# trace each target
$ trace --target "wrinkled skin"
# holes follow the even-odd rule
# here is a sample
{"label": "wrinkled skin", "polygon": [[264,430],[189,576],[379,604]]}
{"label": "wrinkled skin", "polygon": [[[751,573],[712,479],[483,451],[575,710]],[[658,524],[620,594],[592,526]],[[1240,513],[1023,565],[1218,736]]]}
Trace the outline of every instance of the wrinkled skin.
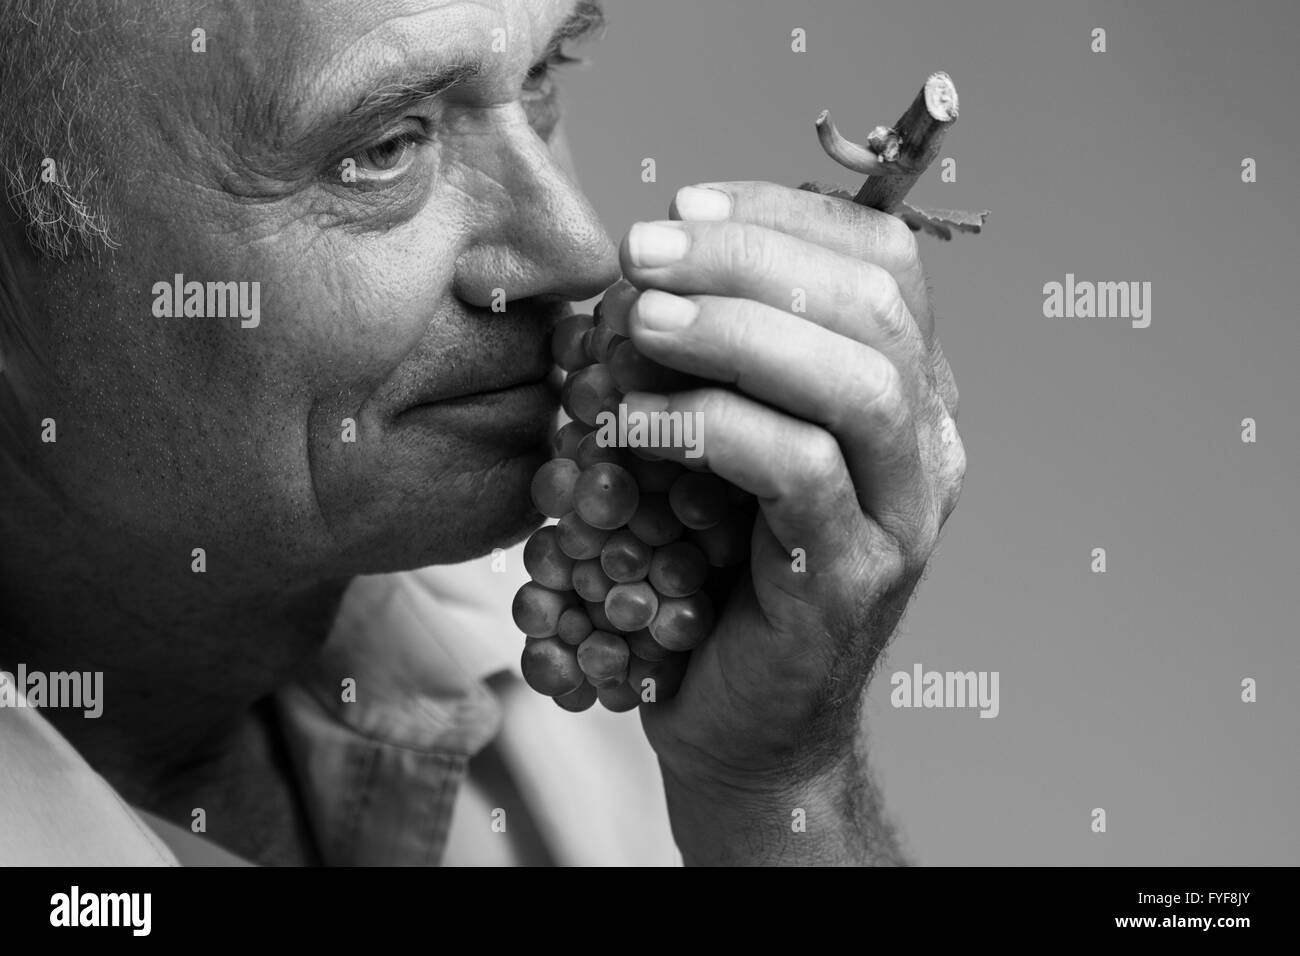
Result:
{"label": "wrinkled skin", "polygon": [[[897,220],[832,199],[767,184],[718,184],[732,199],[726,222],[695,221],[680,193],[669,226],[689,233],[690,251],[674,265],[641,264],[637,226],[617,249],[576,186],[548,82],[528,77],[573,1],[242,3],[158,6],[151,27],[96,35],[102,69],[130,74],[102,128],[118,249],[104,258],[59,265],[20,256],[44,365],[6,339],[3,418],[20,426],[4,445],[5,480],[22,491],[4,511],[2,654],[58,666],[103,669],[121,704],[101,721],[61,724],[75,746],[131,800],[185,822],[191,806],[218,807],[244,823],[241,851],[266,862],[311,862],[285,768],[254,705],[318,647],[349,576],[465,559],[518,539],[534,522],[526,493],[557,407],[547,383],[546,331],[565,302],[593,296],[624,272],[637,287],[686,295],[700,317],[682,331],[655,331],[652,292],[626,317],[637,345],[656,361],[733,383],[738,390],[629,398],[629,405],[704,411],[708,466],[760,498],[752,579],[743,582],[672,704],[642,708],[646,730],[661,759],[676,836],[689,862],[892,862],[895,857],[863,765],[856,713],[862,689],[958,496],[965,460],[954,424],[957,391],[937,345],[915,242]],[[244,329],[237,319],[155,319],[153,285],[179,272],[188,280],[259,281],[261,323]],[[455,62],[479,66],[445,92],[378,115],[354,108]],[[819,837],[789,842],[791,805],[820,816]],[[32,437],[45,417],[59,422],[59,442],[40,446]],[[183,39],[197,25],[207,30],[208,52],[197,55]],[[807,314],[789,315],[793,286],[808,289]],[[807,550],[808,574],[790,573],[790,548]],[[195,547],[206,549],[207,574],[190,572]],[[343,182],[340,163],[352,158],[359,181]],[[505,29],[505,50],[490,53],[494,27]],[[347,418],[355,422],[356,442],[342,441]]]}

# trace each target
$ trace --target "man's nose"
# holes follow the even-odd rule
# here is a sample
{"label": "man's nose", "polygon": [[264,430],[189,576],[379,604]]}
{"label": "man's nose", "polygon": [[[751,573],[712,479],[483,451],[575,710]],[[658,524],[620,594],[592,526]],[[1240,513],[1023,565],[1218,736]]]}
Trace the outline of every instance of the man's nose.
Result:
{"label": "man's nose", "polygon": [[457,260],[455,290],[461,300],[488,308],[504,294],[506,302],[532,297],[544,301],[580,301],[597,295],[620,277],[617,249],[587,199],[528,122],[522,108],[514,103],[489,120],[466,159],[474,162],[478,174],[494,185],[486,195],[478,194],[470,243]]}

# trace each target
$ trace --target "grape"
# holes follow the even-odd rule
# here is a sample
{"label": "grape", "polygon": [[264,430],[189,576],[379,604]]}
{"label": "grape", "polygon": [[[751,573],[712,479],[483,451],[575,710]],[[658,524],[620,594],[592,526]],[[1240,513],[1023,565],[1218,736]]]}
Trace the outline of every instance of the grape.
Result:
{"label": "grape", "polygon": [[698,645],[708,635],[713,623],[713,606],[707,595],[701,591],[690,596],[680,598],[666,597],[660,600],[658,610],[649,627],[651,634],[658,643],[669,650],[676,651],[689,650]]}
{"label": "grape", "polygon": [[617,584],[611,589],[605,599],[605,610],[608,617],[618,630],[626,632],[635,631],[649,626],[659,610],[660,600],[652,587],[643,580],[633,583]]}
{"label": "grape", "polygon": [[630,339],[625,339],[616,346],[611,355],[609,364],[611,375],[617,387],[625,393],[633,391],[656,391],[650,384],[654,377],[652,366],[658,364],[640,354]]}
{"label": "grape", "polygon": [[552,456],[556,459],[576,459],[577,448],[582,439],[589,431],[588,427],[579,422],[570,421],[560,428],[552,438]]}
{"label": "grape", "polygon": [[597,694],[598,699],[605,708],[616,713],[629,711],[637,708],[641,701],[640,692],[625,682],[614,687],[598,689]]}
{"label": "grape", "polygon": [[625,279],[621,279],[606,291],[599,305],[599,324],[625,336],[629,334],[627,318],[632,306],[640,294],[640,290]]}
{"label": "grape", "polygon": [[572,372],[589,365],[592,361],[584,347],[584,334],[594,327],[595,319],[592,315],[579,314],[566,317],[557,322],[552,331],[552,356],[555,364],[567,372]]}
{"label": "grape", "polygon": [[583,333],[581,343],[591,361],[598,363],[607,363],[614,350],[622,343],[628,341],[627,337],[615,331],[604,325],[598,325]]}
{"label": "grape", "polygon": [[610,372],[615,384],[624,392],[650,392],[667,393],[674,389],[660,388],[660,384],[667,385],[668,379],[664,372],[671,376],[671,370],[640,353],[630,338],[624,338],[610,353]]}
{"label": "grape", "polygon": [[572,591],[563,592],[550,589],[538,583],[530,581],[521,586],[515,596],[512,608],[512,616],[518,628],[530,637],[549,637],[557,633],[560,615],[567,608],[576,605],[577,597]]}
{"label": "grape", "polygon": [[554,698],[556,704],[565,710],[574,713],[585,711],[594,705],[597,700],[597,690],[589,683],[584,681],[578,688],[568,694]]}
{"label": "grape", "polygon": [[623,459],[627,457],[617,446],[602,446],[597,442],[599,431],[592,431],[585,436],[578,445],[576,457],[577,466],[581,469],[585,469],[596,463],[603,462],[618,464],[622,464]]}
{"label": "grape", "polygon": [[[669,492],[669,502],[678,519],[688,528],[695,530],[707,529],[719,523],[727,510],[727,496],[726,483],[715,475],[687,472],[677,478]],[[581,476],[574,489],[574,497],[576,503]]]}
{"label": "grape", "polygon": [[[627,683],[643,697],[652,689],[654,700],[642,702],[663,702],[676,696],[685,675],[688,655],[681,653],[669,653],[661,660],[652,662],[634,657],[629,660]],[[649,688],[642,682],[649,678],[655,682]]]}
{"label": "grape", "polygon": [[717,568],[729,567],[741,563],[749,557],[754,523],[753,515],[745,511],[729,510],[717,525],[707,529],[691,531],[688,539],[702,550],[711,566]]}
{"label": "grape", "polygon": [[647,495],[643,494],[640,499],[638,509],[628,523],[628,529],[638,538],[650,547],[659,547],[681,538],[685,528],[673,513],[666,495]]}
{"label": "grape", "polygon": [[593,527],[606,530],[614,530],[625,524],[635,514],[640,494],[630,473],[618,465],[604,462],[599,462],[581,472],[573,488],[574,509],[580,518]]}
{"label": "grape", "polygon": [[597,558],[605,541],[609,535],[609,531],[594,528],[581,519],[576,512],[571,512],[561,518],[556,526],[558,543],[562,551],[570,557],[577,559],[586,559]]}
{"label": "grape", "polygon": [[572,574],[572,586],[584,601],[603,602],[615,583],[603,571],[600,560],[589,559],[575,563]]}
{"label": "grape", "polygon": [[619,583],[626,583],[640,580],[645,578],[650,568],[653,551],[651,547],[636,536],[632,531],[624,529],[613,533],[605,543],[601,551],[600,564],[605,574],[613,581]]}
{"label": "grape", "polygon": [[641,391],[663,394],[688,389],[698,381],[693,377],[661,365],[644,356],[628,338],[616,343],[607,360],[610,373],[615,384],[622,392]]}
{"label": "grape", "polygon": [[758,502],[753,496],[712,474],[704,458],[684,459],[676,449],[604,447],[594,432],[602,412],[616,412],[625,391],[666,393],[697,387],[701,380],[642,356],[628,336],[628,314],[641,292],[624,279],[608,289],[591,316],[571,315],[554,324],[551,345],[554,362],[567,373],[560,400],[571,419],[551,439],[552,459],[535,474],[530,491],[536,509],[559,523],[537,529],[524,546],[524,566],[533,580],[518,590],[512,610],[517,625],[527,636],[521,664],[528,684],[571,713],[586,710],[596,702],[615,712],[635,709],[652,690],[655,702],[673,698],[683,680],[691,650],[707,638],[715,620],[711,594],[726,594],[748,556]]}
{"label": "grape", "polygon": [[542,514],[548,517],[559,518],[573,510],[572,501],[573,489],[581,471],[575,462],[566,458],[557,458],[545,463],[536,471],[531,484],[531,494],[534,505]]}
{"label": "grape", "polygon": [[606,410],[615,411],[621,395],[606,365],[591,365],[567,376],[561,391],[561,402],[566,412],[574,419],[592,427],[597,426],[597,414]]}
{"label": "grape", "polygon": [[525,681],[537,692],[554,697],[566,695],[578,689],[585,680],[585,676],[579,666],[575,649],[566,645],[555,637],[527,641],[521,657],[521,667]]}
{"label": "grape", "polygon": [[557,636],[566,644],[576,647],[580,645],[594,629],[591,621],[585,610],[577,607],[568,607],[561,613],[557,626]]}
{"label": "grape", "polygon": [[629,653],[628,646],[620,636],[603,631],[594,631],[577,650],[577,660],[582,671],[591,685],[598,689],[616,686],[625,680],[628,669]]}
{"label": "grape", "polygon": [[618,630],[605,613],[604,602],[593,602],[583,601],[588,616],[595,628],[603,631],[614,632]]}
{"label": "grape", "polygon": [[545,587],[559,591],[570,589],[574,563],[574,559],[565,554],[559,547],[557,532],[554,526],[544,526],[533,533],[523,548],[523,561],[525,568],[532,579]]}
{"label": "grape", "polygon": [[694,545],[685,541],[678,541],[656,549],[651,560],[648,574],[649,582],[662,597],[681,598],[693,594],[703,586],[708,574],[709,564],[704,552]]}
{"label": "grape", "polygon": [[642,495],[657,494],[667,494],[675,480],[684,473],[683,468],[679,463],[670,459],[646,459],[639,456],[629,456],[625,466],[632,474]]}
{"label": "grape", "polygon": [[671,653],[656,642],[651,635],[648,629],[642,629],[622,635],[632,655],[645,661],[659,661]]}

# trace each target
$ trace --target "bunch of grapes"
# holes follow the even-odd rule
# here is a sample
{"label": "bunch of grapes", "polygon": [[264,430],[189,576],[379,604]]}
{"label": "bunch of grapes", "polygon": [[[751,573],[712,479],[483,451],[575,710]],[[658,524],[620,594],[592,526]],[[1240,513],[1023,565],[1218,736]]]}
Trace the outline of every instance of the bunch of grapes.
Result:
{"label": "bunch of grapes", "polygon": [[567,373],[560,400],[570,420],[553,436],[552,458],[535,473],[530,490],[536,509],[559,523],[540,527],[524,545],[524,564],[532,580],[518,590],[512,607],[515,624],[527,635],[521,666],[527,684],[571,712],[581,712],[599,701],[610,710],[627,712],[646,700],[668,700],[678,691],[690,652],[710,633],[715,617],[715,601],[723,596],[748,557],[756,500],[710,472],[696,460],[680,462],[653,454],[654,449],[607,447],[597,442],[597,417],[603,410],[616,414],[623,395],[632,390],[673,391],[689,382],[687,377],[647,360],[605,316],[623,315],[638,291],[623,281],[611,289],[592,315],[572,315],[556,325],[552,342],[555,363]]}

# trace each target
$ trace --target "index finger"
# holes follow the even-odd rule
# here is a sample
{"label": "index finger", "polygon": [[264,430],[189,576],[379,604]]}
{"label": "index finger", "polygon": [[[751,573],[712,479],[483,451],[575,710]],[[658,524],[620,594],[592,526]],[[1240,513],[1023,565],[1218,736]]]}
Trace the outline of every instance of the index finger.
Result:
{"label": "index finger", "polygon": [[913,231],[897,217],[839,198],[761,181],[700,183],[679,189],[669,209],[670,218],[688,221],[717,221],[728,219],[756,224],[812,242],[886,269],[895,277],[905,303],[920,329],[928,348],[933,344],[934,324],[922,265]]}

